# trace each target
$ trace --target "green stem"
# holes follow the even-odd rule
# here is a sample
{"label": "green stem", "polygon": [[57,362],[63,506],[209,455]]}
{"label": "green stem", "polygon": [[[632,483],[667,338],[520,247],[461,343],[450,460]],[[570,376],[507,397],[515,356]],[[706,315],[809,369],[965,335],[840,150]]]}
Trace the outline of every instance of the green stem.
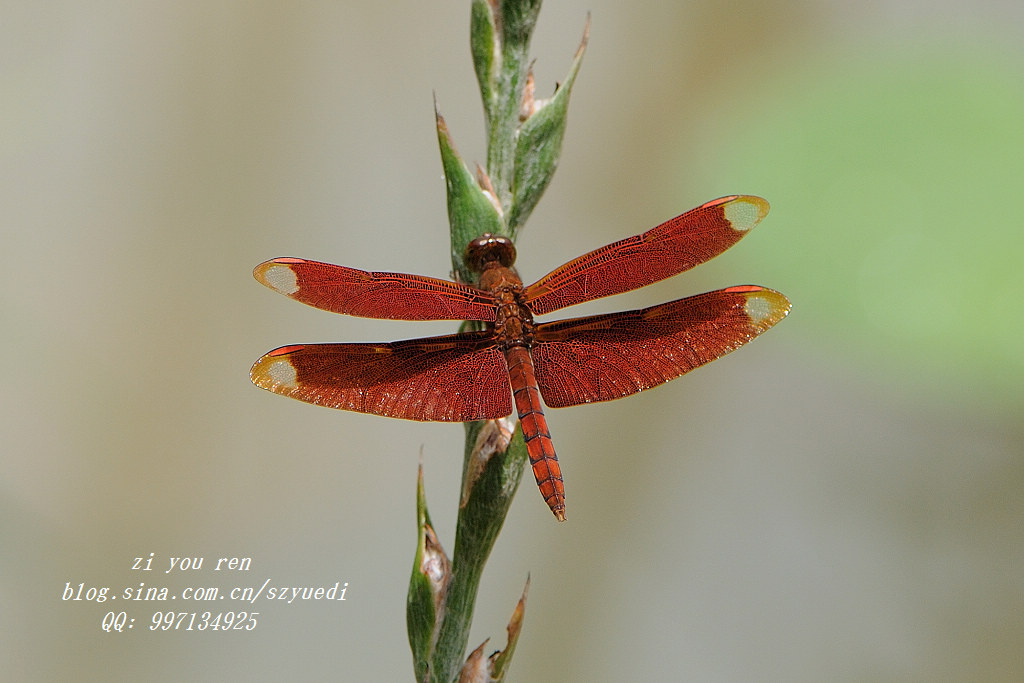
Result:
{"label": "green stem", "polygon": [[[542,0],[472,0],[471,49],[485,111],[488,143],[486,177],[472,173],[459,156],[443,118],[437,114],[437,131],[446,183],[453,266],[457,279],[468,282],[472,276],[463,262],[463,250],[470,241],[484,233],[514,236],[543,192],[556,168],[564,131],[569,92],[581,60],[586,34],[565,82],[549,100],[536,101],[526,87],[529,76],[528,50]],[[462,495],[452,558],[449,563],[431,526],[422,489],[418,491],[419,540],[408,597],[407,620],[416,676],[421,682],[448,683],[457,680],[463,667],[480,579],[529,460],[516,417],[467,424]],[[509,640],[504,652],[486,659],[491,681],[502,681],[515,647],[522,622],[526,596],[525,591],[508,626]],[[484,660],[480,647],[471,656],[476,667]],[[481,323],[466,323],[462,329],[480,329]]]}
{"label": "green stem", "polygon": [[501,529],[524,470],[527,459],[521,431],[517,430],[509,447],[502,453],[495,453],[489,458],[481,471],[475,471],[473,460],[480,432],[487,423],[472,423],[467,425],[466,458],[463,477],[475,478],[458,516],[456,537],[446,603],[434,653],[433,681],[454,681],[464,660],[478,587],[486,561]]}

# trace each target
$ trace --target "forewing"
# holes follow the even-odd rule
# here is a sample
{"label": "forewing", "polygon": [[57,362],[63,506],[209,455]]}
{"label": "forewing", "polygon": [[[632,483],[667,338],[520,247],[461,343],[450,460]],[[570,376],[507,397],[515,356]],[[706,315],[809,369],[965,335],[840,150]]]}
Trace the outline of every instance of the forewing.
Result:
{"label": "forewing", "polygon": [[537,326],[532,354],[541,395],[548,406],[561,407],[618,398],[664,383],[729,352],[751,340],[781,320],[789,311],[790,303],[783,295],[773,290],[748,285],[719,290],[639,310],[560,321]]}
{"label": "forewing", "polygon": [[310,403],[328,407],[406,419],[444,421],[471,421],[505,417],[513,411],[508,373],[502,353],[495,347],[488,332],[460,334],[387,343],[372,343],[294,345],[279,348],[266,354],[255,363],[250,373],[253,383],[264,389]]}
{"label": "forewing", "polygon": [[524,297],[534,314],[540,315],[571,305],[632,290],[672,276],[698,265],[721,253],[737,242],[767,214],[769,207],[767,202],[759,197],[737,195],[714,200],[674,218],[642,234],[619,241],[586,254],[556,269],[526,289]]}
{"label": "forewing", "polygon": [[363,271],[341,266],[295,258],[278,258],[258,265],[254,271],[254,277],[263,284],[293,299],[327,311],[370,318],[410,320],[471,320],[494,321],[496,304],[494,297],[484,291],[456,282],[408,274]]}

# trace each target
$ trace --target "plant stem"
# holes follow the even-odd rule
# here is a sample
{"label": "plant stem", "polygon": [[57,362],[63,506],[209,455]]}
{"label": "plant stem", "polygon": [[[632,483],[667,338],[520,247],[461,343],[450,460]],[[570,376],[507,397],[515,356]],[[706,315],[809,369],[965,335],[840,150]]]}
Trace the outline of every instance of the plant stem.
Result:
{"label": "plant stem", "polygon": [[[535,101],[527,52],[542,0],[471,0],[471,50],[485,111],[488,145],[486,170],[473,175],[459,156],[443,118],[437,113],[437,131],[446,183],[453,266],[457,278],[469,283],[471,275],[463,261],[463,251],[468,242],[486,232],[514,237],[547,186],[557,166],[565,125],[569,93],[583,54],[586,32],[567,78],[548,101]],[[452,559],[448,562],[430,523],[421,483],[418,492],[419,541],[409,590],[407,620],[417,679],[422,682],[447,683],[457,680],[502,681],[515,646],[522,622],[526,596],[525,589],[508,627],[509,641],[505,651],[484,659],[479,647],[463,670],[476,596],[485,564],[501,529],[529,458],[515,416],[501,419],[467,424],[462,493]]]}

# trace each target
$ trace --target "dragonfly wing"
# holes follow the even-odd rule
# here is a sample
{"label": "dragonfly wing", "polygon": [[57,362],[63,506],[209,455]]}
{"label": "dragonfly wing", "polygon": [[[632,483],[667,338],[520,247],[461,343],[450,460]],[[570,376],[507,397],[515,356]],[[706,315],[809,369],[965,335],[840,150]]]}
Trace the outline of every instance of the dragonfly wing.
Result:
{"label": "dragonfly wing", "polygon": [[494,321],[496,301],[489,293],[461,283],[409,274],[364,271],[320,262],[294,258],[278,258],[258,265],[254,271],[254,277],[263,284],[293,299],[327,311],[369,318],[411,320],[471,320]]}
{"label": "dragonfly wing", "polygon": [[640,310],[573,319],[538,325],[532,350],[538,384],[545,403],[552,408],[619,398],[664,383],[736,349],[779,322],[789,311],[790,303],[782,294],[766,288],[747,285],[715,291]]}
{"label": "dragonfly wing", "polygon": [[472,421],[504,417],[512,412],[509,377],[504,358],[488,333],[468,333],[387,343],[318,344],[285,346],[270,352],[255,362],[250,374],[253,383],[264,389],[310,403],[334,408],[414,420],[453,421]]}
{"label": "dragonfly wing", "polygon": [[759,197],[734,195],[709,202],[672,219],[642,234],[619,241],[586,254],[556,269],[526,289],[525,298],[534,314],[540,315],[568,306],[632,290],[675,275],[702,263],[721,253],[737,242],[768,213],[769,204]]}

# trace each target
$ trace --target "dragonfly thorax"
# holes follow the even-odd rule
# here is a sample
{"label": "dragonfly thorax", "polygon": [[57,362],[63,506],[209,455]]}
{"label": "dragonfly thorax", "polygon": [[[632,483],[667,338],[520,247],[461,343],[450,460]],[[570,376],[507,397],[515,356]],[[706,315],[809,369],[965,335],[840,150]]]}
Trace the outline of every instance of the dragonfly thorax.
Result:
{"label": "dragonfly thorax", "polygon": [[534,339],[534,325],[532,313],[522,302],[522,285],[494,291],[499,300],[494,325],[495,338],[499,347],[503,350],[507,350],[510,346],[532,346]]}

